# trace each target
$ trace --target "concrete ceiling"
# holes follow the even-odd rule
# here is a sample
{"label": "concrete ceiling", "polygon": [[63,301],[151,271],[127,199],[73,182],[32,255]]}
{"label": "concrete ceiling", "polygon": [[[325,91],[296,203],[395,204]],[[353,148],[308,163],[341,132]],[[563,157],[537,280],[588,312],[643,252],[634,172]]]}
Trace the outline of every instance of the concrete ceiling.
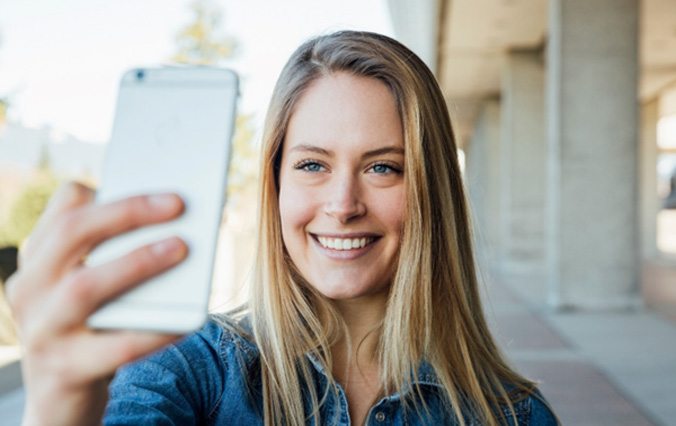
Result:
{"label": "concrete ceiling", "polygon": [[[499,96],[502,63],[508,51],[518,49],[543,49],[546,42],[548,0],[441,0],[438,4],[439,29],[438,54],[436,60],[438,77],[449,103],[461,143],[469,137],[482,99]],[[650,99],[669,86],[676,84],[676,0],[641,0],[640,38],[641,77],[639,91],[641,99]]]}

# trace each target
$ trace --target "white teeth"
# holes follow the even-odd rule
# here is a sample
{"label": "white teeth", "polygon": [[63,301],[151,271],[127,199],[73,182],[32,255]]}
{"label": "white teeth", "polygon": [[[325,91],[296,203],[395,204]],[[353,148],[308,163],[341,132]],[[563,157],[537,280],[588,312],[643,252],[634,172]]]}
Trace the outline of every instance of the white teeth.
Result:
{"label": "white teeth", "polygon": [[317,238],[322,246],[328,248],[336,250],[349,250],[353,249],[362,248],[373,241],[375,238],[359,238],[347,239],[337,238],[317,237]]}

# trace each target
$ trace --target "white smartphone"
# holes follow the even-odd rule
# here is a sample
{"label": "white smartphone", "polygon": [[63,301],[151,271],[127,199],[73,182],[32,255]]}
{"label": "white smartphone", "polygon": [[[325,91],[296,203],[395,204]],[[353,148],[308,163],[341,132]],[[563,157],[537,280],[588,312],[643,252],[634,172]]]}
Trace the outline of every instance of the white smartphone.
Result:
{"label": "white smartphone", "polygon": [[121,80],[112,137],[107,148],[100,185],[96,197],[99,204],[135,195],[168,192],[178,193],[185,201],[185,210],[182,216],[173,221],[147,227],[115,237],[96,248],[87,259],[87,265],[95,266],[117,258],[141,246],[175,235],[181,237],[189,247],[189,257],[176,267],[149,280],[102,307],[87,320],[90,328],[143,330],[176,333],[185,333],[199,328],[206,321],[218,233],[224,207],[238,92],[238,76],[231,70],[206,67],[138,68],[125,73]]}

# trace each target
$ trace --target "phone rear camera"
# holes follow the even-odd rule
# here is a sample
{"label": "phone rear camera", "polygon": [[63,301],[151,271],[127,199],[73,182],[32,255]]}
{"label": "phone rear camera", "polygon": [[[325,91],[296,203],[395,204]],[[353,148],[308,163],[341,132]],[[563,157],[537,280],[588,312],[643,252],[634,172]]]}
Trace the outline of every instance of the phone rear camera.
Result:
{"label": "phone rear camera", "polygon": [[137,80],[142,81],[145,77],[145,72],[142,70],[137,70],[136,72],[136,76]]}

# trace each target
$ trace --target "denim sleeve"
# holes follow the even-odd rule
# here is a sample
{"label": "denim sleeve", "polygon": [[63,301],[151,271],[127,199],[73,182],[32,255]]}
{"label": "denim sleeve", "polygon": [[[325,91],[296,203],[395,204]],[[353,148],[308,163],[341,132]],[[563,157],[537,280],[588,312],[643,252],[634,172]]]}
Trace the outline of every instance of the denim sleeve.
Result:
{"label": "denim sleeve", "polygon": [[531,396],[531,401],[532,401],[529,425],[534,426],[558,426],[559,424],[558,420],[547,403],[546,404],[544,399],[540,394],[537,396]]}
{"label": "denim sleeve", "polygon": [[218,404],[222,394],[224,362],[218,351],[221,334],[220,327],[210,322],[201,330],[170,346],[143,359],[129,364],[119,369],[109,388],[109,399],[103,423],[107,425],[194,425],[204,423]]}

